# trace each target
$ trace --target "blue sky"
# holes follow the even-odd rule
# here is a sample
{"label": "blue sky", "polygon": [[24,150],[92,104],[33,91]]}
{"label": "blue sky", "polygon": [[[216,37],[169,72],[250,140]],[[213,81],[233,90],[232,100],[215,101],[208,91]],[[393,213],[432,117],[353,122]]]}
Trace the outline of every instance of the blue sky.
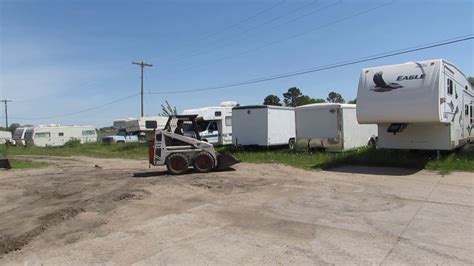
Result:
{"label": "blue sky", "polygon": [[[179,110],[214,105],[226,100],[234,100],[242,104],[261,104],[266,94],[280,95],[290,87],[296,86],[311,97],[325,98],[329,91],[339,91],[347,101],[356,97],[360,68],[420,60],[443,58],[453,62],[468,76],[474,76],[474,42],[470,41],[432,49],[305,75],[213,91],[168,95],[150,95],[149,92],[177,91],[210,87],[323,65],[429,43],[474,33],[474,6],[471,0],[413,1],[286,0],[260,1],[212,0],[201,1],[87,0],[0,0],[0,99],[7,98],[13,100],[9,107],[10,122],[25,124],[44,124],[48,123],[110,125],[115,118],[138,116],[140,111],[139,96],[103,108],[68,116],[63,115],[100,105],[139,92],[140,84],[139,67],[130,63],[135,60],[152,63],[155,67],[145,69],[145,114],[154,115],[161,111],[160,105],[167,100]],[[366,11],[379,6],[383,6],[372,11]]]}

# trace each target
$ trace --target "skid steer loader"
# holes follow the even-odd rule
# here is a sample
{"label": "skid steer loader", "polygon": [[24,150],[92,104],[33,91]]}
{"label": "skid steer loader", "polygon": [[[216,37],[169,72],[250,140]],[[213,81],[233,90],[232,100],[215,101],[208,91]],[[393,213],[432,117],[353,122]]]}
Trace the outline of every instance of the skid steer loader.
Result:
{"label": "skid steer loader", "polygon": [[[166,165],[167,169],[170,174],[185,174],[191,165],[196,172],[204,173],[213,170],[224,170],[241,161],[228,154],[224,153],[217,153],[212,144],[202,141],[199,134],[196,122],[197,115],[174,115],[170,116],[164,129],[157,130],[156,121],[146,121],[146,128],[150,129],[154,129],[153,140],[150,141],[149,148],[149,163],[155,166],[162,165]],[[181,125],[180,134],[175,132],[179,122]]]}

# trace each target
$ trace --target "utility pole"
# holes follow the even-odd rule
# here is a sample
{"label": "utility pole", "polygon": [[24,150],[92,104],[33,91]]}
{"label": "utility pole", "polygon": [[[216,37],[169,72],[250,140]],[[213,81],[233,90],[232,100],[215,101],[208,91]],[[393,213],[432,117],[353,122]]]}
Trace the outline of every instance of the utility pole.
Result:
{"label": "utility pole", "polygon": [[5,131],[8,127],[8,102],[12,102],[11,100],[3,99],[5,100],[0,100],[0,102],[3,102],[5,106]]}
{"label": "utility pole", "polygon": [[150,67],[154,66],[152,64],[148,64],[142,61],[140,62],[132,62],[132,64],[140,65],[141,67],[141,117],[145,116],[144,115],[144,67]]}

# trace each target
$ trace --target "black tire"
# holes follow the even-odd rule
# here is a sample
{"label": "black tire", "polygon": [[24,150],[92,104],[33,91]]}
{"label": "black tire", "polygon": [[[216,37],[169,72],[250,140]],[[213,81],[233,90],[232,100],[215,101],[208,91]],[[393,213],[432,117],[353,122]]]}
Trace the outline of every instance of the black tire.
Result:
{"label": "black tire", "polygon": [[120,140],[115,142],[118,144],[123,144],[126,142],[122,140]]}
{"label": "black tire", "polygon": [[180,153],[173,153],[167,157],[167,164],[166,162],[168,172],[174,175],[178,175],[186,173],[188,170],[189,164],[188,160],[186,156]]}
{"label": "black tire", "polygon": [[370,148],[375,147],[376,147],[376,140],[375,142],[374,138],[370,138],[369,142],[368,143],[368,147],[372,147]]}
{"label": "black tire", "polygon": [[200,152],[195,155],[194,160],[193,166],[196,172],[203,173],[205,173],[211,171],[214,167],[215,163],[214,159],[209,153],[205,152]]}
{"label": "black tire", "polygon": [[292,139],[289,139],[288,146],[290,150],[295,150],[296,146],[296,143],[294,138],[290,138]]}

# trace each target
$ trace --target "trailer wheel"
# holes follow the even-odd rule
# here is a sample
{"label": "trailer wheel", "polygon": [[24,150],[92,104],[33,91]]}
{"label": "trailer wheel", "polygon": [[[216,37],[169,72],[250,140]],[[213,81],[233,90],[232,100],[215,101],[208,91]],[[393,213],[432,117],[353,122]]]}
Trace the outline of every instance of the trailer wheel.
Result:
{"label": "trailer wheel", "polygon": [[180,153],[174,153],[170,155],[169,155],[167,159],[167,169],[170,174],[177,175],[186,173],[188,169],[189,164],[188,160],[186,156]]}
{"label": "trailer wheel", "polygon": [[205,173],[211,171],[214,167],[214,159],[209,153],[205,152],[198,152],[194,158],[194,167],[195,171],[201,173]]}
{"label": "trailer wheel", "polygon": [[368,147],[373,148],[371,147],[376,147],[376,142],[374,138],[370,138],[369,142],[368,143]]}
{"label": "trailer wheel", "polygon": [[288,146],[288,148],[291,150],[295,150],[296,146],[295,144],[295,140],[296,139],[293,138],[289,139]]}

